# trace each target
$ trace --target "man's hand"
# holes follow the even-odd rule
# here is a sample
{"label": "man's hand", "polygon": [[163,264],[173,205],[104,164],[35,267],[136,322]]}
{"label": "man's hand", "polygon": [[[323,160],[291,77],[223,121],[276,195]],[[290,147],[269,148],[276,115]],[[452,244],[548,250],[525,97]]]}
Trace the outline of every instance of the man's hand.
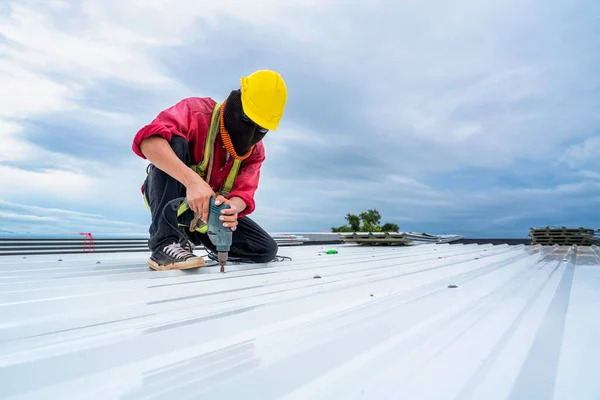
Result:
{"label": "man's hand", "polygon": [[222,214],[219,220],[223,221],[223,226],[228,227],[233,231],[235,231],[237,227],[238,223],[238,211],[235,203],[227,199],[224,196],[220,195],[215,198],[215,205],[229,204],[230,208],[225,209],[221,211]]}
{"label": "man's hand", "polygon": [[146,158],[158,168],[181,183],[186,187],[186,194],[189,206],[194,213],[198,214],[205,224],[208,219],[208,214],[210,197],[216,196],[212,189],[198,174],[182,161],[180,160],[171,147],[168,141],[160,136],[154,135],[143,140],[140,145],[140,149]]}
{"label": "man's hand", "polygon": [[187,200],[190,207],[195,213],[199,215],[204,223],[208,222],[208,217],[210,201],[210,198],[215,196],[215,194],[211,187],[203,180],[198,175],[198,179],[193,181],[187,188]]}

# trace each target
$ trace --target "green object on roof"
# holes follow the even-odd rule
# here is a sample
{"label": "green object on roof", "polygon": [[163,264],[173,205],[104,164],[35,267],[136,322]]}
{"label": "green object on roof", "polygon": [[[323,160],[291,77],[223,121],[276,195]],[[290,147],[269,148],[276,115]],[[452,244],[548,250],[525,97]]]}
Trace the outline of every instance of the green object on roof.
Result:
{"label": "green object on roof", "polygon": [[336,250],[328,250],[326,251],[322,251],[319,253],[332,254],[338,254],[338,251]]}

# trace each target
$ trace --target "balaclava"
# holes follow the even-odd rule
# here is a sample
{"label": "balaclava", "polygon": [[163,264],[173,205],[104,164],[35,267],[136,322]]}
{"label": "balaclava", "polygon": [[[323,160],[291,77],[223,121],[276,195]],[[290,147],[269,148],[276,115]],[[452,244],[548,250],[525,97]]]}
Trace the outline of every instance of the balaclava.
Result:
{"label": "balaclava", "polygon": [[[225,101],[225,105],[223,111],[223,121],[227,132],[222,134],[224,137],[228,133],[235,154],[232,154],[233,157],[239,159],[246,158],[253,145],[263,139],[268,130],[257,125],[248,118],[243,112],[241,98],[241,92],[239,89],[232,91]],[[227,142],[227,138],[223,137],[224,141]]]}

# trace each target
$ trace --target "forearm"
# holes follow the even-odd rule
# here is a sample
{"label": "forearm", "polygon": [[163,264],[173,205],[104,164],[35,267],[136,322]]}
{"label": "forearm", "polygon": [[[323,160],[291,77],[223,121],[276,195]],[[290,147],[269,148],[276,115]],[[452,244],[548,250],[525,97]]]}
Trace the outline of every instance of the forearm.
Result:
{"label": "forearm", "polygon": [[237,213],[241,213],[242,212],[247,208],[247,204],[246,203],[242,198],[234,196],[229,199],[229,201],[233,204],[236,209]]}
{"label": "forearm", "polygon": [[140,146],[140,150],[147,159],[158,168],[172,177],[181,183],[187,188],[194,182],[202,178],[190,168],[182,161],[177,156],[171,147],[168,141],[159,136],[152,136],[143,140]]}

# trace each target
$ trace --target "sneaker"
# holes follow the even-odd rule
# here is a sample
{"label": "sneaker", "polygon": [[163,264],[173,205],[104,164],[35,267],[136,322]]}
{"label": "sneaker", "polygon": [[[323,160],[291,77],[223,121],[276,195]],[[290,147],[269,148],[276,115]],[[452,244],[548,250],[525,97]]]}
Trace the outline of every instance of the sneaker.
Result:
{"label": "sneaker", "polygon": [[205,263],[204,258],[196,256],[191,252],[183,248],[180,243],[172,243],[154,252],[148,261],[148,265],[155,270],[177,270],[195,268],[204,267]]}
{"label": "sneaker", "polygon": [[179,242],[182,248],[191,253],[193,253],[194,250],[196,246],[195,244],[185,237],[183,237]]}

